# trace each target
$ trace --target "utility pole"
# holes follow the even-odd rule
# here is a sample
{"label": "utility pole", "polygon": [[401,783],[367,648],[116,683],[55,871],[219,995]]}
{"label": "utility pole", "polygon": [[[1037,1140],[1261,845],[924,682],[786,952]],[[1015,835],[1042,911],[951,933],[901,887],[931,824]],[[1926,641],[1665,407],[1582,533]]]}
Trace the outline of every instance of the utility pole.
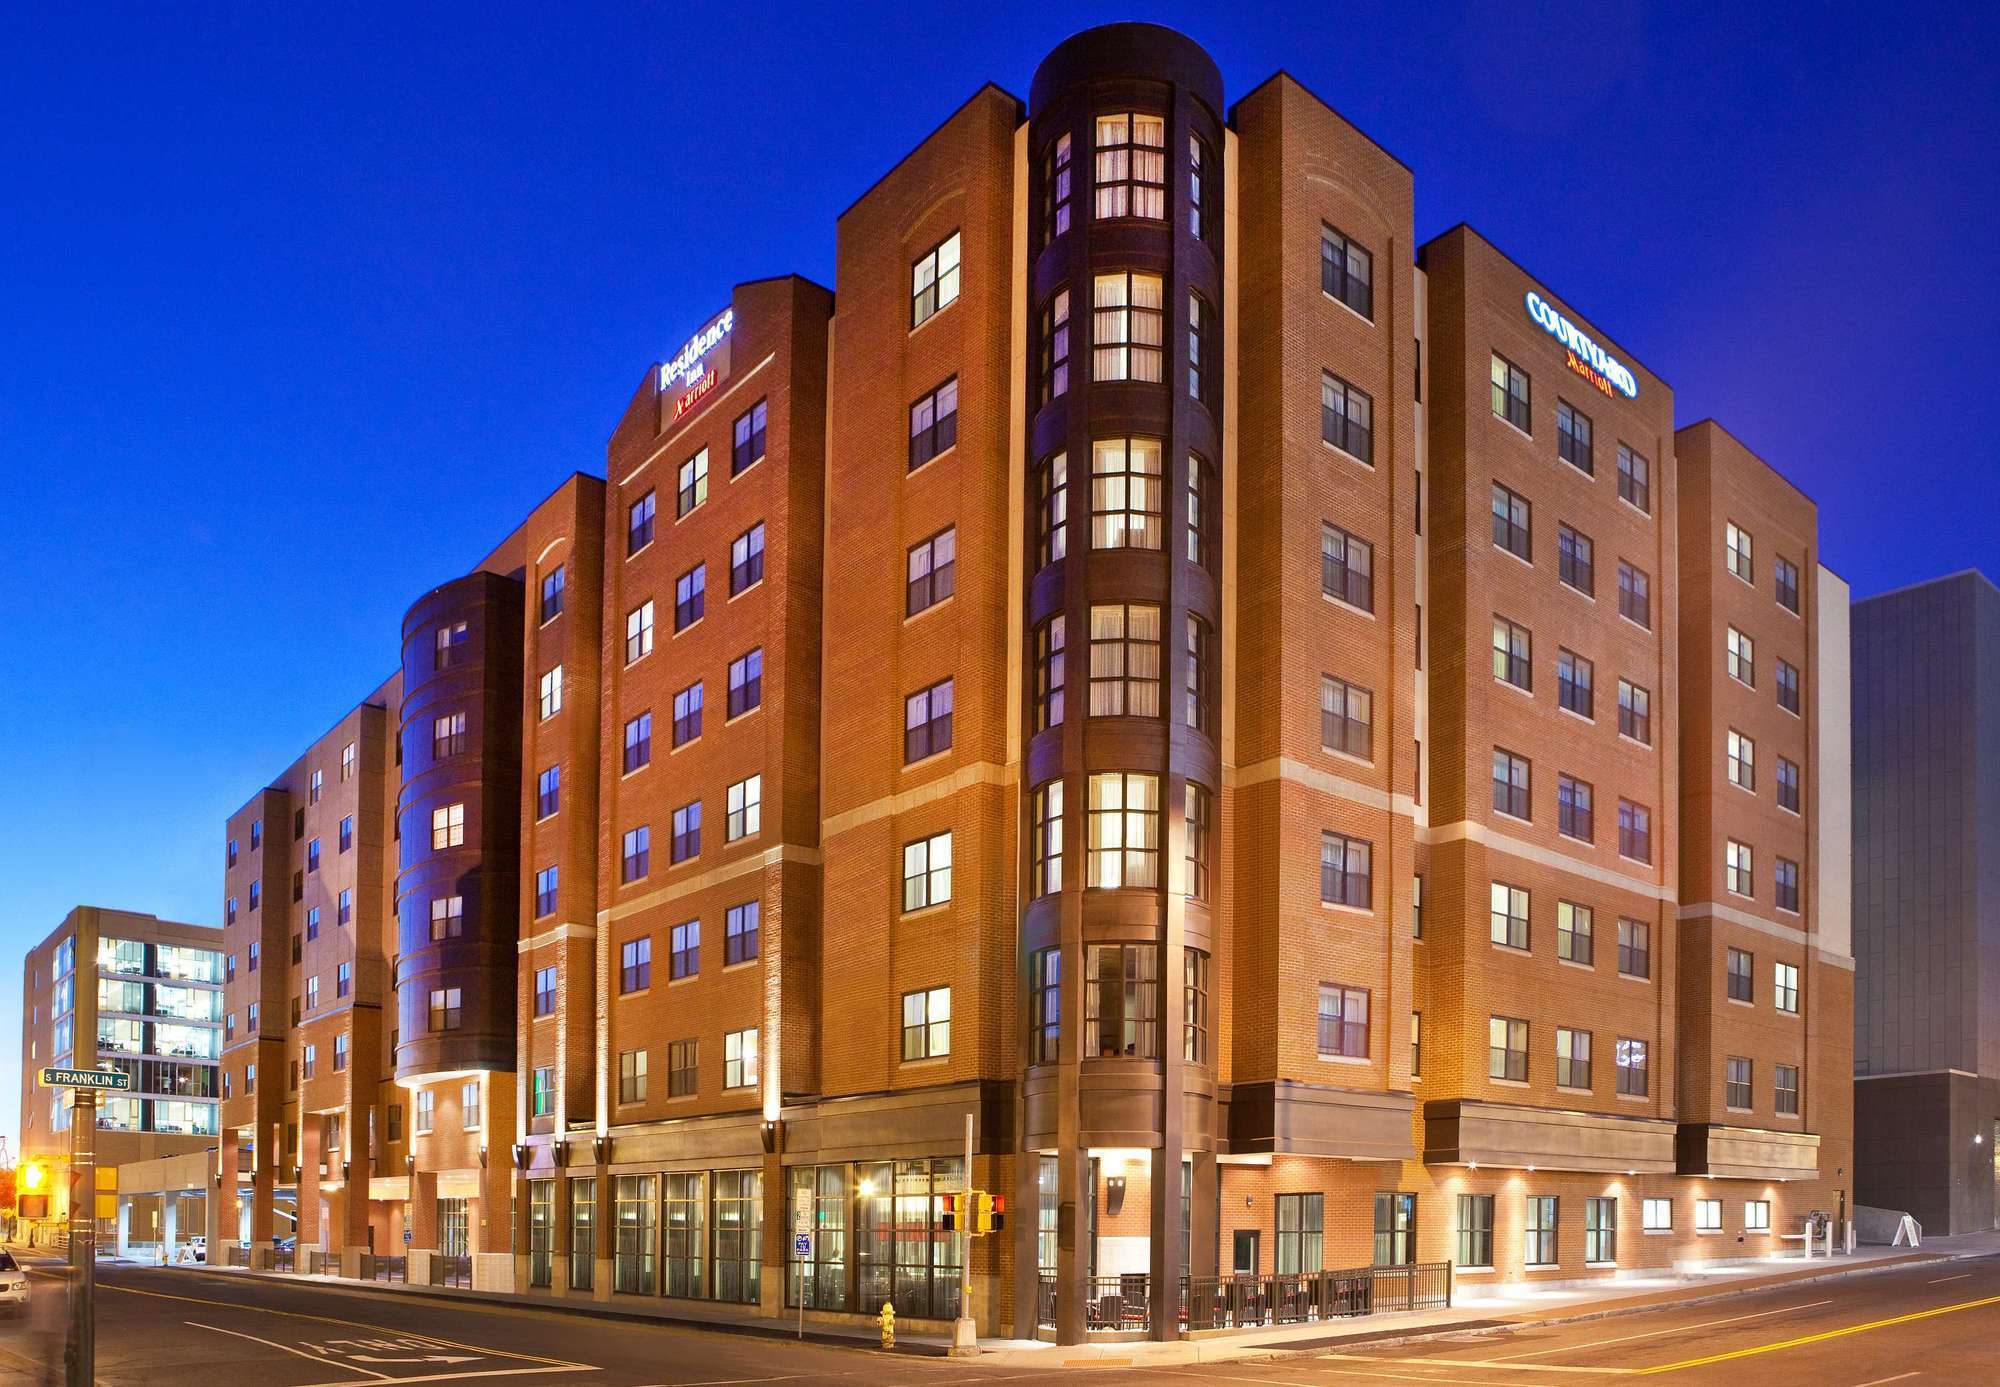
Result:
{"label": "utility pole", "polygon": [[95,1137],[98,1094],[93,1088],[79,1088],[74,1094],[71,1116],[70,1181],[69,1217],[71,1277],[70,1318],[66,1358],[67,1387],[91,1387],[94,1382],[94,1288],[96,1225]]}
{"label": "utility pole", "polygon": [[971,1250],[973,1243],[973,1174],[974,1114],[967,1111],[964,1124],[964,1177],[960,1211],[957,1217],[961,1266],[961,1296],[959,1316],[955,1322],[951,1352],[955,1355],[976,1353],[976,1326],[971,1299]]}

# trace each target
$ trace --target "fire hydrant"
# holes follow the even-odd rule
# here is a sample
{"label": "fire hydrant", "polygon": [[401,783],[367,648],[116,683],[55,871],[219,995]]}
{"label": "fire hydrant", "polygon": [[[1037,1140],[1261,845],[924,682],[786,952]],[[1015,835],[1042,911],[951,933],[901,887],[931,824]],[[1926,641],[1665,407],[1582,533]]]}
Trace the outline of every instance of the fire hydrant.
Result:
{"label": "fire hydrant", "polygon": [[895,1312],[891,1303],[885,1301],[881,1308],[879,1318],[881,1334],[881,1345],[884,1350],[894,1349],[895,1339]]}

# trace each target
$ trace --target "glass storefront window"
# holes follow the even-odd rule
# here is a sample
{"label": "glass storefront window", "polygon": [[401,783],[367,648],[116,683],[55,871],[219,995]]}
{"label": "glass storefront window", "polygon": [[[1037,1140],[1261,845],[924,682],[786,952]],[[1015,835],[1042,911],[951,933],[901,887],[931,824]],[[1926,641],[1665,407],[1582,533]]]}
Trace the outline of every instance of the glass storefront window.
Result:
{"label": "glass storefront window", "polygon": [[216,983],[223,981],[223,957],[220,951],[177,945],[162,945],[156,947],[155,976],[191,982]]}
{"label": "glass storefront window", "polygon": [[594,1284],[596,1205],[595,1178],[577,1178],[570,1181],[571,1214],[570,1263],[570,1288],[577,1290],[591,1290]]}
{"label": "glass storefront window", "polygon": [[705,1258],[705,1174],[701,1172],[675,1172],[664,1175],[665,1276],[664,1295],[697,1298],[704,1294],[703,1277]]}
{"label": "glass storefront window", "polygon": [[656,1249],[658,1229],[658,1215],[655,1176],[617,1176],[614,1188],[615,1245],[614,1250],[614,1292],[652,1295],[656,1288]]}
{"label": "glass storefront window", "polygon": [[758,1170],[732,1170],[715,1172],[714,1211],[715,1228],[713,1294],[717,1300],[754,1304],[760,1299],[761,1273],[762,1172]]}

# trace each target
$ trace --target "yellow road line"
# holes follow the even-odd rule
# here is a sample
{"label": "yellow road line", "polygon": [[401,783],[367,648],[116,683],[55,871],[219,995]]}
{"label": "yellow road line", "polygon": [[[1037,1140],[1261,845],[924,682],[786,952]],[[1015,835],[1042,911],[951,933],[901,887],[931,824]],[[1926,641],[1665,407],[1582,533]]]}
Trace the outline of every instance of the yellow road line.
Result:
{"label": "yellow road line", "polygon": [[1966,1310],[2000,1304],[2000,1295],[1983,1298],[1845,1327],[1783,1341],[1635,1370],[1642,1374],[1657,1374],[1787,1350],[1829,1340]]}

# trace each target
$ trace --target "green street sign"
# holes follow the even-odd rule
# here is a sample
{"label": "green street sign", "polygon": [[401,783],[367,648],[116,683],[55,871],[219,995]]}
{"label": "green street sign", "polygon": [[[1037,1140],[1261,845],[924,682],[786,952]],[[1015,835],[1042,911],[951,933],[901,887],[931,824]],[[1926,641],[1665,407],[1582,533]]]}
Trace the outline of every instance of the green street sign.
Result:
{"label": "green street sign", "polygon": [[42,1087],[121,1091],[132,1088],[131,1076],[123,1071],[44,1067],[40,1073]]}

